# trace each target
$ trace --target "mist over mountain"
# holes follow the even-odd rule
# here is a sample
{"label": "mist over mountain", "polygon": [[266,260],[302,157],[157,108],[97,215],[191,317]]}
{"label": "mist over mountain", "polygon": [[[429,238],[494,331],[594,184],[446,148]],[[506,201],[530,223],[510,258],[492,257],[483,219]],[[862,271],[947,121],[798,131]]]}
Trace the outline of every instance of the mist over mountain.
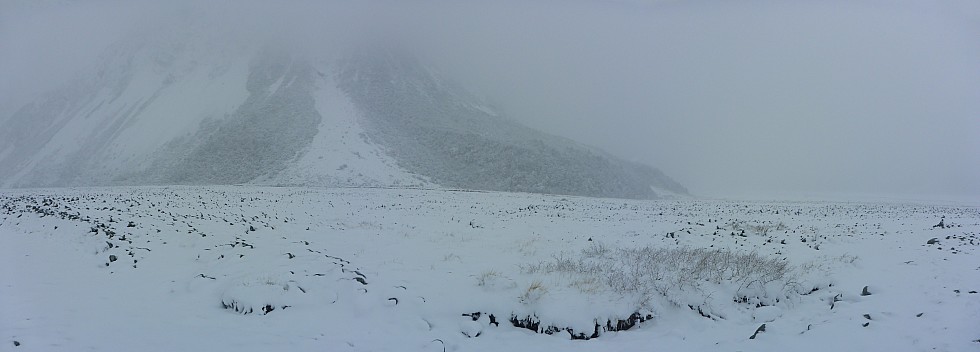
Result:
{"label": "mist over mountain", "polygon": [[340,85],[363,114],[370,137],[387,147],[402,166],[414,173],[427,175],[440,184],[452,187],[512,191],[634,198],[656,198],[658,190],[686,194],[685,189],[658,170],[645,165],[626,162],[602,152],[585,147],[569,140],[544,134],[514,122],[471,95],[427,70],[415,60],[390,51],[372,51],[349,59],[340,74]]}
{"label": "mist over mountain", "polygon": [[113,45],[100,57],[98,67],[10,115],[0,131],[0,166],[0,185],[7,187],[36,187],[193,184],[254,184],[346,187],[351,186],[427,186],[627,198],[657,198],[664,194],[687,194],[683,187],[653,167],[624,161],[601,151],[521,125],[426,64],[402,46],[377,43],[341,46],[328,54],[299,50],[293,45],[228,40],[209,31],[199,22],[188,20],[176,30],[138,32]]}

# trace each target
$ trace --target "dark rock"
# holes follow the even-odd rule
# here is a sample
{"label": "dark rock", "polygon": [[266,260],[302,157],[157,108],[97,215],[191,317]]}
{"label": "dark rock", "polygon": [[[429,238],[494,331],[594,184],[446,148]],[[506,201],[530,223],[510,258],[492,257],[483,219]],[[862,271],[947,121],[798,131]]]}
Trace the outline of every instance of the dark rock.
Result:
{"label": "dark rock", "polygon": [[865,286],[862,291],[861,296],[867,296],[871,295],[871,294],[868,289],[868,286]]}
{"label": "dark rock", "polygon": [[636,324],[644,322],[653,318],[652,315],[643,316],[638,312],[631,314],[627,319],[623,320],[616,320],[616,325],[612,325],[612,321],[608,319],[604,331],[623,331],[628,330],[635,326]]}
{"label": "dark rock", "polygon": [[842,300],[842,294],[838,294],[833,297],[830,309],[834,309],[836,302],[838,302]]}
{"label": "dark rock", "polygon": [[[511,315],[510,322],[516,327],[523,328],[544,334],[550,335],[561,332],[568,332],[572,340],[588,340],[599,337],[603,331],[620,331],[629,329],[641,322],[652,319],[653,315],[641,315],[638,311],[626,319],[621,319],[614,321],[608,319],[604,327],[596,320],[593,331],[590,333],[576,331],[567,327],[563,328],[555,326],[542,326],[539,318],[534,315],[519,317],[515,315]],[[497,324],[496,317],[491,315],[491,324]]]}
{"label": "dark rock", "polygon": [[863,317],[868,320],[872,320],[871,316],[869,315],[871,314],[863,314]]}
{"label": "dark rock", "polygon": [[510,321],[515,327],[528,329],[529,330],[540,333],[539,329],[540,323],[536,316],[527,316],[523,318],[519,318],[519,317],[515,315],[511,317]]}
{"label": "dark rock", "polygon": [[761,326],[757,328],[757,329],[754,334],[750,336],[749,339],[755,339],[758,333],[767,331],[766,330],[766,324],[762,324]]}
{"label": "dark rock", "polygon": [[109,255],[109,260],[110,262],[114,262],[118,259],[116,255]]}
{"label": "dark rock", "polygon": [[933,238],[929,240],[928,239],[927,244],[931,245],[933,244],[937,244],[939,242],[938,238]]}

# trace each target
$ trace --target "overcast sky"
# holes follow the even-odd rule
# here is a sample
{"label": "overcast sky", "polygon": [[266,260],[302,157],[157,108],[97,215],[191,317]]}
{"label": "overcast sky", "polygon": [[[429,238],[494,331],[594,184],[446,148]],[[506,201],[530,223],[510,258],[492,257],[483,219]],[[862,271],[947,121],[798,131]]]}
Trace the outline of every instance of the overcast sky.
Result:
{"label": "overcast sky", "polygon": [[[218,5],[209,13],[220,27],[257,28],[290,32],[305,41],[315,41],[311,31],[330,31],[343,36],[343,26],[315,26],[351,17],[361,31],[371,27],[402,30],[440,67],[503,107],[508,115],[533,127],[596,146],[625,158],[655,165],[700,196],[783,197],[805,194],[884,194],[906,196],[980,196],[980,1],[554,1],[497,1],[482,3],[439,1],[374,1],[357,9],[362,17],[338,16],[351,6],[297,1],[284,10],[270,3]],[[100,1],[2,1],[0,13],[0,120],[32,97],[63,82],[94,61],[104,47],[173,6],[166,2]]]}

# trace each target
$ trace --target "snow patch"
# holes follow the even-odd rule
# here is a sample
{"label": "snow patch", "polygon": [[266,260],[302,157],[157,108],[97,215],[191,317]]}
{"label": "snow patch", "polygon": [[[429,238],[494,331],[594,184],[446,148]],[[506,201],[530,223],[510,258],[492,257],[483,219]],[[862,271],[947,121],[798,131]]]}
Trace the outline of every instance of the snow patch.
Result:
{"label": "snow patch", "polygon": [[[338,187],[388,186],[407,187],[420,187],[433,185],[425,178],[408,172],[398,166],[395,160],[388,155],[382,146],[372,143],[359,123],[360,115],[346,94],[338,88],[332,76],[323,73],[317,83],[317,90],[314,94],[316,110],[321,114],[321,122],[313,141],[302,155],[285,170],[266,180],[260,180],[255,183],[262,184],[289,185],[308,185]],[[320,67],[319,72],[333,72],[327,67]]]}

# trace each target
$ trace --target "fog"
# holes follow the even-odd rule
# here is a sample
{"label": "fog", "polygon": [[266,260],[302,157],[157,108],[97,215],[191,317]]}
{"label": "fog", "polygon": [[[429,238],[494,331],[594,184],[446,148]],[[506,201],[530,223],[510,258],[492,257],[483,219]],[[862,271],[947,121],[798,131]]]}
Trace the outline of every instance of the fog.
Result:
{"label": "fog", "polygon": [[118,1],[7,1],[0,8],[0,119],[39,94],[60,85],[95,62],[104,48],[137,28],[168,23],[175,13],[198,12],[214,30],[242,38],[268,36],[308,49],[325,51],[371,34],[402,40],[432,63],[502,108],[509,116],[535,128],[595,146],[625,158],[654,165],[702,197],[793,197],[822,194],[867,194],[912,197],[980,197],[980,3],[973,1],[882,1],[497,1],[490,3],[436,1],[292,2],[282,6],[258,2],[212,2],[201,4]]}

